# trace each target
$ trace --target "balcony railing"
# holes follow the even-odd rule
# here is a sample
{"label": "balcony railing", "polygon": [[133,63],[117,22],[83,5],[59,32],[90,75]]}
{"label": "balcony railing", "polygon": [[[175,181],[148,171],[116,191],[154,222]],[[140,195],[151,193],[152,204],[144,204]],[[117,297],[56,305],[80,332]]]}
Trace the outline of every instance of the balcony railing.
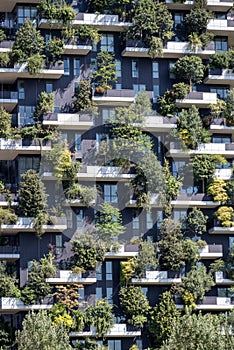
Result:
{"label": "balcony railing", "polygon": [[75,127],[79,128],[86,129],[93,126],[94,122],[93,116],[88,114],[82,114],[62,113],[50,113],[52,114],[48,114],[43,117],[43,124],[46,125],[51,125],[62,126],[65,128],[74,129]]}
{"label": "balcony railing", "polygon": [[18,92],[14,91],[16,92],[12,91],[0,91],[0,100],[18,100]]}
{"label": "balcony railing", "polygon": [[1,244],[0,249],[0,255],[3,254],[19,254],[20,250],[20,247],[18,246],[13,245],[9,246],[10,245],[2,246]]}

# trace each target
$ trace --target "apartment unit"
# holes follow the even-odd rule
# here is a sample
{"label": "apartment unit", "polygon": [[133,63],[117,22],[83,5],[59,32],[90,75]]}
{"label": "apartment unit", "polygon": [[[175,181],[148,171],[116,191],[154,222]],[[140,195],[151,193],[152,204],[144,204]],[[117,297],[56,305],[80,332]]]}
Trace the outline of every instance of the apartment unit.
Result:
{"label": "apartment unit", "polygon": [[[184,219],[195,209],[200,209],[207,218],[206,228],[201,237],[207,243],[199,249],[199,263],[207,267],[218,258],[226,261],[234,240],[233,213],[227,226],[214,215],[219,208],[225,207],[232,213],[234,197],[232,191],[234,152],[234,122],[227,122],[215,107],[226,99],[234,83],[233,67],[212,67],[210,63],[215,54],[225,55],[234,43],[234,25],[231,0],[207,0],[202,8],[212,13],[202,34],[213,34],[204,46],[201,41],[196,45],[183,30],[186,16],[199,6],[197,1],[178,1],[166,0],[160,6],[166,6],[170,14],[172,37],[160,38],[162,47],[152,54],[144,37],[146,28],[135,39],[126,35],[136,23],[131,11],[138,4],[129,4],[118,12],[114,6],[103,5],[103,9],[97,9],[94,1],[65,1],[72,10],[72,17],[64,20],[51,17],[37,5],[43,2],[39,0],[0,0],[0,30],[4,30],[4,37],[0,44],[0,106],[10,114],[14,136],[0,138],[0,179],[8,193],[1,195],[0,203],[2,210],[10,210],[18,215],[16,221],[6,222],[1,217],[0,260],[6,262],[8,273],[17,275],[19,288],[25,288],[33,259],[38,261],[50,252],[54,253],[57,272],[45,280],[50,286],[80,284],[79,301],[85,305],[95,305],[98,299],[106,298],[109,304],[113,306],[114,324],[104,337],[98,337],[96,327],[70,332],[71,341],[97,337],[97,343],[106,345],[112,350],[127,350],[135,343],[139,349],[149,348],[151,340],[143,328],[130,325],[119,307],[119,297],[122,263],[138,256],[141,240],[154,243],[160,260],[160,250],[157,244],[161,239],[160,230],[163,219],[170,217],[184,224]],[[118,148],[118,158],[109,152],[115,139],[113,128],[117,108],[125,108],[123,115],[144,91],[153,109],[133,124],[152,144],[144,156],[150,153],[156,156],[160,168],[168,164],[171,174],[177,180],[187,164],[191,167],[195,156],[218,155],[224,157],[227,162],[216,163],[213,178],[230,184],[229,197],[224,201],[207,192],[207,178],[197,180],[195,172],[184,174],[179,193],[170,197],[170,214],[166,213],[159,197],[160,191],[156,180],[155,190],[148,189],[149,201],[147,207],[139,201],[137,189],[129,187],[138,174],[135,165],[141,164],[142,153],[136,151],[137,147],[129,136],[125,150]],[[104,261],[91,271],[74,272],[63,262],[72,256],[71,242],[78,231],[87,234],[94,230],[102,203],[107,203],[119,209],[125,232],[112,244],[119,242],[118,248],[106,251]],[[35,170],[46,188],[49,219],[39,226],[42,233],[38,239],[38,229],[32,216],[24,214],[20,197],[22,174],[31,169]],[[43,66],[33,71],[27,57],[12,61],[18,54],[14,50],[19,32],[28,20],[43,38],[45,45],[54,39],[62,40],[62,52],[53,56],[49,48],[39,53],[45,55]],[[128,281],[128,285],[139,286],[153,308],[159,301],[161,294],[175,285],[179,285],[189,269],[181,267],[177,272],[163,269],[160,265],[156,270],[146,266],[144,276],[134,276]],[[160,107],[160,97],[165,96],[165,91],[174,91],[174,85],[180,82],[173,68],[179,60],[185,56],[199,57],[204,65],[203,76],[192,84],[184,97],[173,101],[173,113],[164,113]],[[73,163],[79,164],[75,177],[76,184],[96,189],[96,195],[87,203],[81,197],[67,196],[66,177],[61,177],[55,167],[56,161],[48,161],[48,155],[56,144],[66,145]],[[206,294],[205,298],[197,303],[196,308],[205,312],[218,312],[233,309],[232,280],[225,269],[216,272],[214,278],[215,284]],[[192,147],[184,144],[179,137],[181,131],[173,138],[180,125],[181,110],[189,111],[192,106],[196,106],[210,140]],[[1,297],[0,312],[13,328],[19,327],[28,310],[52,309],[54,298],[46,298],[40,303],[26,305],[21,299],[8,295]],[[103,91],[97,90],[101,77],[96,75],[100,51],[110,54],[113,60],[112,75]],[[82,81],[90,82],[90,113],[76,106]],[[39,103],[43,92],[53,97],[53,108],[44,110]],[[86,28],[92,29],[99,36],[98,40],[83,38]],[[41,129],[47,137],[43,139],[32,133],[32,127]],[[174,300],[179,310],[185,306],[180,296]],[[193,241],[198,240],[197,234],[187,233]],[[3,61],[7,54],[11,57],[11,61]],[[39,107],[39,118],[35,117]]]}

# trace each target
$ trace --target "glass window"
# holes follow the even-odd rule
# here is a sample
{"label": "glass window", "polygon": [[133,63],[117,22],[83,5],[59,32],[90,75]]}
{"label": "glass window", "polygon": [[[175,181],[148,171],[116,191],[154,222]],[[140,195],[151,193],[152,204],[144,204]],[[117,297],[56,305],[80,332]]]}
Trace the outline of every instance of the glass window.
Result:
{"label": "glass window", "polygon": [[64,58],[64,75],[70,75],[70,62],[69,58]]}
{"label": "glass window", "polygon": [[102,34],[101,45],[101,50],[104,51],[113,52],[114,50],[114,38],[113,34]]}
{"label": "glass window", "polygon": [[37,11],[36,7],[24,6],[18,6],[17,9],[17,24],[20,25],[24,24],[25,20],[28,18],[32,19],[32,20],[36,18],[37,15]]}
{"label": "glass window", "polygon": [[60,234],[56,234],[55,240],[56,242],[56,255],[61,255],[62,253],[62,235]]}
{"label": "glass window", "polygon": [[108,122],[110,118],[111,119],[115,114],[115,110],[113,109],[102,109],[101,111],[102,121],[104,124]]}
{"label": "glass window", "polygon": [[121,340],[108,340],[108,349],[111,350],[121,350]]}
{"label": "glass window", "polygon": [[228,51],[228,38],[226,37],[215,37],[214,41],[215,43],[215,51]]}
{"label": "glass window", "polygon": [[175,79],[175,75],[172,71],[172,68],[175,64],[175,62],[169,62],[169,73],[170,71],[169,75],[170,79]]}
{"label": "glass window", "polygon": [[217,97],[220,99],[226,99],[228,91],[228,89],[224,88],[212,88],[211,87],[210,92],[215,93],[217,93]]}
{"label": "glass window", "polygon": [[118,83],[116,83],[115,86],[116,90],[121,90],[122,88],[122,84]]}
{"label": "glass window", "polygon": [[231,136],[217,135],[213,135],[212,140],[213,143],[231,143],[232,139]]}
{"label": "glass window", "polygon": [[118,184],[105,184],[104,187],[104,201],[110,203],[116,203],[118,202],[117,185]]}
{"label": "glass window", "polygon": [[184,14],[179,12],[178,12],[174,14],[174,23],[175,29],[179,24],[180,26],[183,22],[184,18]]}
{"label": "glass window", "polygon": [[96,267],[96,272],[97,280],[102,280],[102,266],[101,264],[99,265],[98,265],[97,269]]}
{"label": "glass window", "polygon": [[97,287],[96,290],[96,300],[102,299],[102,288],[101,287]]}
{"label": "glass window", "polygon": [[46,93],[52,93],[53,91],[53,83],[46,83]]}
{"label": "glass window", "polygon": [[226,19],[227,18],[227,14],[224,12],[215,12],[215,18],[218,19]]}
{"label": "glass window", "polygon": [[85,297],[84,288],[80,288],[79,291],[79,296],[78,301],[80,302],[84,302]]}
{"label": "glass window", "polygon": [[74,70],[73,73],[75,76],[79,76],[80,74],[80,60],[75,58],[73,61],[74,66]]}
{"label": "glass window", "polygon": [[116,77],[119,78],[121,77],[121,61],[116,59],[115,61],[116,65]]}
{"label": "glass window", "polygon": [[139,76],[138,66],[138,62],[136,61],[132,61],[132,78],[138,78]]}
{"label": "glass window", "polygon": [[81,209],[77,212],[76,217],[77,228],[82,228],[83,226],[83,210]]}
{"label": "glass window", "polygon": [[72,216],[72,210],[67,210],[66,213],[67,222],[67,226],[68,228],[72,228],[73,227]]}
{"label": "glass window", "polygon": [[139,214],[138,210],[133,210],[132,224],[132,228],[135,230],[139,230],[140,226],[139,225]]}
{"label": "glass window", "polygon": [[157,220],[156,225],[157,223],[157,229],[160,229],[161,227],[161,226],[163,219],[163,212],[162,211],[158,211],[157,214]]}
{"label": "glass window", "polygon": [[39,171],[40,161],[38,157],[19,157],[18,160],[18,166],[19,176],[24,173],[30,169],[32,169],[38,171]]}
{"label": "glass window", "polygon": [[18,81],[18,98],[21,99],[25,99],[25,94],[24,81]]}
{"label": "glass window", "polygon": [[146,225],[147,229],[151,229],[153,227],[153,223],[152,214],[151,212],[147,212],[146,215]]}
{"label": "glass window", "polygon": [[136,344],[139,350],[142,350],[142,341],[143,340],[139,339],[137,341],[136,339]]}
{"label": "glass window", "polygon": [[148,287],[142,287],[142,292],[146,298],[148,291]]}
{"label": "glass window", "polygon": [[108,288],[110,287],[106,288],[106,297],[108,301],[109,304],[113,304],[113,299],[112,298],[113,292],[113,288]]}
{"label": "glass window", "polygon": [[234,237],[229,237],[229,248],[232,248],[234,241]]}
{"label": "glass window", "polygon": [[80,133],[76,133],[75,136],[75,147],[77,151],[80,151],[81,149],[82,142],[82,138]]}
{"label": "glass window", "polygon": [[154,97],[154,102],[157,102],[158,97],[160,96],[159,91],[159,85],[153,85]]}
{"label": "glass window", "polygon": [[102,144],[105,143],[108,145],[109,145],[109,135],[107,134],[101,133],[97,133],[96,136],[96,147],[98,152],[101,142]]}
{"label": "glass window", "polygon": [[106,280],[112,280],[112,263],[111,261],[107,261],[105,264],[106,268]]}
{"label": "glass window", "polygon": [[152,64],[152,72],[153,78],[158,79],[159,77],[159,66],[158,62],[153,61]]}
{"label": "glass window", "polygon": [[144,84],[133,84],[133,89],[136,96],[139,92],[143,92],[146,91],[146,85]]}
{"label": "glass window", "polygon": [[19,106],[20,124],[20,126],[34,125],[35,124],[34,117],[34,106]]}

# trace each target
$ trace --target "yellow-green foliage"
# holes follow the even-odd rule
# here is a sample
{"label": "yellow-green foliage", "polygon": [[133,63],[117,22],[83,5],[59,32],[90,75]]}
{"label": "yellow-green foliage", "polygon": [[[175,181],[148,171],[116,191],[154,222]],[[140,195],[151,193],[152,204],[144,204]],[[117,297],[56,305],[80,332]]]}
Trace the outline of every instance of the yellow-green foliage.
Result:
{"label": "yellow-green foliage", "polygon": [[185,306],[186,306],[190,308],[195,309],[196,307],[196,303],[194,301],[195,299],[192,293],[186,290],[185,290],[183,295],[183,299]]}
{"label": "yellow-green foliage", "polygon": [[135,271],[136,261],[135,257],[126,261],[122,261],[121,264],[121,283],[125,283],[131,279]]}
{"label": "yellow-green foliage", "polygon": [[219,201],[223,204],[227,201],[228,197],[226,189],[226,184],[224,180],[216,179],[212,181],[208,187],[207,192],[207,193],[212,195],[214,199],[214,201]]}
{"label": "yellow-green foliage", "polygon": [[221,226],[226,227],[233,227],[234,225],[234,220],[233,222],[234,216],[234,210],[232,207],[222,206],[216,211],[215,215],[217,219],[221,222]]}

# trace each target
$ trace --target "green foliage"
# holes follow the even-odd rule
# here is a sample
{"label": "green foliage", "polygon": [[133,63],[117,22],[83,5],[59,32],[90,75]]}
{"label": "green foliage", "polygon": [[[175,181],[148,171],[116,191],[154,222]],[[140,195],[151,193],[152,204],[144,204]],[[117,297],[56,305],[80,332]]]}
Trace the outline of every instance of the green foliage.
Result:
{"label": "green foliage", "polygon": [[216,170],[217,165],[225,164],[227,160],[223,157],[219,155],[213,155],[205,154],[203,155],[195,155],[192,159],[192,163],[195,181],[199,181],[211,178],[214,176],[215,168]]}
{"label": "green foliage", "polygon": [[204,215],[202,211],[198,208],[193,208],[186,218],[186,226],[189,231],[192,231],[195,236],[200,235],[202,235],[205,231],[206,233],[206,225],[208,217],[209,216]]}
{"label": "green foliage", "polygon": [[206,246],[206,242],[202,240],[194,241],[188,238],[184,240],[183,241],[183,249],[185,262],[191,266],[195,265],[200,258],[200,249]]}
{"label": "green foliage", "polygon": [[63,49],[64,42],[63,40],[56,37],[53,37],[53,38],[47,41],[45,47],[45,51],[48,63],[54,63],[59,60],[61,60],[62,56],[64,52],[64,47]]}
{"label": "green foliage", "polygon": [[2,316],[0,316],[0,349],[3,350],[9,350],[12,344],[12,328],[9,323],[4,321],[4,317]]}
{"label": "green foliage", "polygon": [[106,299],[101,299],[97,301],[95,306],[91,305],[87,307],[85,311],[86,317],[86,322],[96,328],[96,337],[104,337],[104,336],[110,329],[114,324],[114,316],[112,312],[112,305],[109,304]]}
{"label": "green foliage", "polygon": [[148,270],[155,270],[158,266],[158,261],[156,249],[155,245],[151,242],[145,241],[143,241],[139,246],[138,256],[136,257],[135,262],[135,270],[134,275],[138,278],[144,278],[145,276],[145,271]]}
{"label": "green foliage", "polygon": [[11,125],[11,121],[12,117],[5,109],[1,108],[0,109],[0,138],[4,138],[7,139],[11,136],[12,132]]}
{"label": "green foliage", "polygon": [[92,101],[91,84],[89,80],[81,80],[78,84],[78,86],[75,91],[74,97],[75,97],[74,106],[74,110],[77,114],[77,112],[81,112],[92,111],[93,106]]}
{"label": "green foliage", "polygon": [[41,56],[44,46],[44,39],[41,35],[39,29],[38,31],[33,23],[30,19],[26,19],[24,23],[19,29],[16,34],[16,38],[12,50],[12,58],[14,62],[24,62],[28,61],[31,65],[33,59],[29,60],[32,57],[38,61]]}
{"label": "green foliage", "polygon": [[179,318],[180,314],[176,307],[171,294],[168,290],[161,295],[161,299],[159,303],[153,309],[150,316],[150,325],[149,329],[151,334],[153,335],[153,339],[154,343],[158,346],[162,345],[163,341],[169,338],[172,332],[173,332],[174,322]]}
{"label": "green foliage", "polygon": [[44,55],[43,57],[40,53],[36,53],[36,54],[28,58],[27,63],[28,61],[27,67],[29,74],[34,75],[39,74],[44,68],[45,64]]}
{"label": "green foliage", "polygon": [[103,88],[105,92],[108,89],[112,89],[112,84],[117,80],[116,73],[116,65],[113,53],[110,53],[106,51],[100,51],[97,55],[96,65],[96,69],[93,73],[93,78],[96,86],[101,86],[99,87]]}
{"label": "green foliage", "polygon": [[19,199],[20,198],[19,204],[19,208],[23,216],[33,217],[37,217],[38,213],[45,212],[47,204],[47,195],[45,191],[45,187],[38,174],[35,170],[28,170],[27,172],[21,175],[22,180],[20,183]]}
{"label": "green foliage", "polygon": [[85,270],[92,270],[96,269],[98,263],[100,263],[104,260],[104,256],[107,250],[107,246],[104,242],[94,235],[86,233],[87,234],[77,234],[76,240],[72,241],[72,249],[75,254],[74,257],[74,266],[82,268]]}
{"label": "green foliage", "polygon": [[136,267],[136,258],[132,258],[125,261],[121,261],[121,273],[120,280],[122,284],[124,284],[126,283],[134,276]]}
{"label": "green foliage", "polygon": [[[129,28],[127,33],[127,37],[134,40],[141,40],[148,46],[155,45],[155,38],[165,39],[169,39],[175,34],[172,32],[173,24],[172,15],[167,8],[166,4],[154,2],[153,0],[138,0],[133,7],[133,12],[132,17],[134,17],[133,26]],[[157,47],[159,42],[157,39]],[[144,14],[144,16],[141,15]]]}
{"label": "green foliage", "polygon": [[163,95],[159,98],[160,106],[160,113],[165,116],[170,116],[175,114],[178,110],[178,109],[175,104],[177,99],[181,100],[184,99],[189,91],[189,85],[188,85],[184,83],[178,83],[173,85],[173,89],[165,91]]}
{"label": "green foliage", "polygon": [[192,9],[189,13],[185,15],[184,21],[184,25],[187,35],[191,35],[189,34],[194,33],[200,35],[206,32],[208,23],[211,18],[213,17],[211,12],[206,11],[205,9],[199,8],[194,8],[196,9]]}
{"label": "green foliage", "polygon": [[80,185],[79,183],[73,183],[65,190],[65,194],[68,200],[73,200],[80,199],[83,204],[84,202],[84,205],[89,207],[94,200],[95,202],[95,200],[97,196],[97,189],[93,187],[89,186]]}
{"label": "green foliage", "polygon": [[202,300],[204,297],[206,292],[208,292],[211,288],[211,287],[215,285],[212,275],[209,272],[208,274],[206,268],[203,264],[199,266],[193,266],[191,270],[187,273],[186,277],[182,277],[182,286],[185,290],[189,292],[194,296],[195,300]]}
{"label": "green foliage", "polygon": [[41,121],[42,116],[53,112],[54,110],[54,94],[52,93],[47,93],[44,91],[42,91],[38,97],[38,102],[35,109],[34,116],[35,120],[37,121]]}
{"label": "green foliage", "polygon": [[18,282],[18,281],[16,278],[15,274],[11,274],[7,273],[7,265],[5,261],[1,261],[0,264],[0,297],[14,297],[19,298],[20,296],[20,291],[17,286]]}
{"label": "green foliage", "polygon": [[108,203],[105,203],[101,205],[101,210],[97,212],[96,217],[97,215],[97,218],[96,229],[99,235],[104,241],[108,241],[113,237],[117,237],[125,232],[125,228],[122,224],[122,219],[121,214],[119,209],[115,207]]}
{"label": "green foliage", "polygon": [[6,37],[7,38],[5,33],[3,29],[0,29],[0,42],[4,41],[5,39],[6,41]]}
{"label": "green foliage", "polygon": [[225,269],[225,263],[222,259],[218,259],[216,260],[212,263],[209,266],[210,273],[224,271]]}
{"label": "green foliage", "polygon": [[8,52],[0,52],[0,67],[3,68],[7,68],[9,65],[10,61],[10,57]]}
{"label": "green foliage", "polygon": [[191,105],[193,106],[188,110],[184,110],[184,108],[180,114],[178,128],[179,136],[187,147],[191,149],[195,149],[200,143],[205,143],[210,141],[210,133],[206,130],[204,128],[199,114],[199,110],[195,105]]}
{"label": "green foliage", "polygon": [[41,0],[41,1],[38,6],[42,19],[43,18],[51,20],[57,20],[62,21],[63,24],[69,24],[69,22],[75,19],[76,14],[74,10],[71,6],[67,5],[66,1],[62,0],[57,0],[53,1],[49,0]]}
{"label": "green foliage", "polygon": [[225,119],[227,126],[234,126],[234,90],[232,87],[228,92],[226,99],[226,105],[223,112],[223,115]]}
{"label": "green foliage", "polygon": [[62,326],[54,327],[50,314],[45,310],[41,310],[37,312],[37,313],[33,311],[28,313],[25,318],[22,324],[22,331],[17,331],[16,335],[18,350],[27,350],[31,349],[38,350],[73,350],[69,343],[69,335]]}
{"label": "green foliage", "polygon": [[181,230],[181,224],[177,221],[170,219],[172,218],[168,218],[163,220],[160,231],[160,242],[159,240],[158,245],[160,252],[160,265],[162,269],[175,271],[179,271],[184,264],[184,258],[183,243],[182,238],[183,236]]}
{"label": "green foliage", "polygon": [[230,332],[230,323],[229,319],[226,314],[222,316],[217,315],[209,313],[206,313],[205,315],[201,314],[203,313],[193,314],[187,312],[180,318],[175,320],[170,337],[167,340],[159,350],[187,350],[189,347],[189,350],[196,350],[200,349],[205,350],[222,350],[231,349],[233,346],[233,337]]}
{"label": "green foliage", "polygon": [[170,214],[171,210],[171,200],[175,198],[179,193],[179,191],[182,185],[182,178],[175,178],[172,174],[170,170],[168,161],[166,160],[165,159],[165,164],[163,170],[164,179],[165,183],[166,195],[166,203],[164,207],[164,212],[165,210],[166,214]]}
{"label": "green foliage", "polygon": [[28,275],[28,280],[26,284],[21,293],[21,300],[27,305],[38,303],[41,303],[45,297],[51,296],[52,288],[44,279],[51,277],[56,273],[56,269],[53,263],[53,255],[48,255],[50,256],[41,258],[39,262],[35,260],[32,261]]}
{"label": "green foliage", "polygon": [[71,328],[73,325],[73,320],[71,316],[67,313],[65,305],[61,303],[55,303],[51,309],[50,310],[50,314],[52,321],[53,325],[56,327],[61,325],[65,328]]}
{"label": "green foliage", "polygon": [[214,215],[220,223],[222,227],[233,227],[234,225],[234,209],[231,207],[226,206],[222,206],[218,208]]}
{"label": "green foliage", "polygon": [[172,69],[172,71],[175,75],[178,80],[187,83],[189,83],[191,89],[194,84],[197,84],[201,82],[204,74],[204,68],[205,68],[200,57],[195,56],[191,56],[185,55],[177,60],[175,64]]}
{"label": "green foliage", "polygon": [[120,305],[123,311],[123,315],[125,316],[128,321],[128,323],[132,324],[137,327],[143,327],[144,323],[146,323],[147,319],[150,309],[149,303],[147,297],[143,294],[142,289],[140,286],[127,286],[121,288],[119,293],[120,301]]}
{"label": "green foliage", "polygon": [[91,40],[93,45],[96,45],[101,40],[102,36],[102,35],[98,33],[98,30],[94,27],[90,25],[80,25],[77,30],[76,33],[78,35],[79,39],[85,42],[88,40]]}
{"label": "green foliage", "polygon": [[14,211],[10,209],[6,209],[0,208],[0,230],[1,232],[1,228],[2,224],[7,224],[5,225],[14,224],[16,223],[18,218]]}
{"label": "green foliage", "polygon": [[212,57],[211,55],[210,62],[209,66],[212,68],[217,68],[224,69],[229,68],[230,60],[230,58],[228,52],[216,52]]}
{"label": "green foliage", "polygon": [[223,180],[219,179],[215,179],[208,185],[207,189],[207,193],[213,196],[214,200],[215,201],[219,201],[223,204],[225,204],[228,198],[228,196],[226,190],[226,182]]}
{"label": "green foliage", "polygon": [[153,36],[151,39],[149,48],[148,53],[150,57],[150,58],[154,59],[159,56],[163,56],[163,43],[161,38]]}

